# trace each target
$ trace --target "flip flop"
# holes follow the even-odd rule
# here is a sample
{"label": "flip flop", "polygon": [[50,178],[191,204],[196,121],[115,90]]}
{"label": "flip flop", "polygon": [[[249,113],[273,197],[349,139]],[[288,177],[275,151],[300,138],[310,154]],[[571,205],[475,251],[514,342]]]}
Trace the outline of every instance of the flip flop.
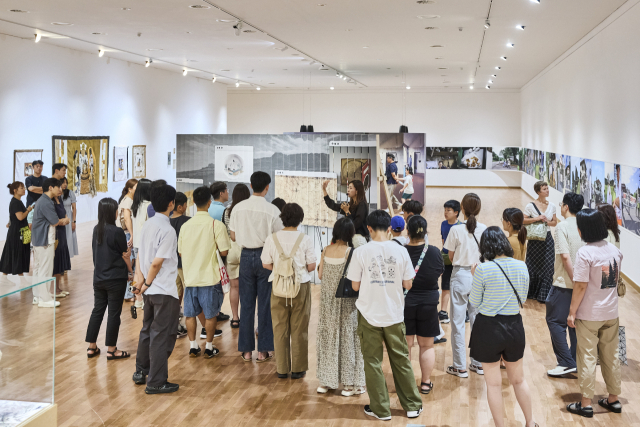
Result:
{"label": "flip flop", "polygon": [[240,356],[243,360],[245,362],[250,362],[252,361],[252,357],[250,356],[249,358],[245,358],[244,356],[244,352],[241,352]]}

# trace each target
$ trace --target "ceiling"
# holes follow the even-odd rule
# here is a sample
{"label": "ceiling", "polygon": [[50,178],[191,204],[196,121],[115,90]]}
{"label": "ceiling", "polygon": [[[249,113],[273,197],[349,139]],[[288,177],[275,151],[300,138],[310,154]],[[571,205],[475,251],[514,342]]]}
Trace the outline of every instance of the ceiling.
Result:
{"label": "ceiling", "polygon": [[[118,59],[144,64],[147,59],[153,59],[151,66],[180,72],[187,67],[189,76],[211,79],[215,73],[219,82],[233,87],[238,80],[240,89],[257,88],[265,89],[304,88],[318,89],[397,88],[441,88],[446,87],[483,89],[492,80],[491,89],[519,89],[538,73],[623,4],[627,0],[542,0],[538,3],[530,0],[163,0],[0,0],[0,33],[31,39],[36,32],[45,36],[39,41],[95,53],[97,60]],[[238,19],[244,23],[237,37],[233,27]],[[353,83],[337,78],[336,72],[345,74]],[[97,59],[99,49],[106,50],[103,58]],[[490,27],[485,30],[485,20],[489,14]],[[74,25],[52,25],[55,21]],[[323,63],[329,71],[318,70]],[[516,25],[525,25],[525,30],[516,29]],[[19,9],[29,13],[11,12]]]}

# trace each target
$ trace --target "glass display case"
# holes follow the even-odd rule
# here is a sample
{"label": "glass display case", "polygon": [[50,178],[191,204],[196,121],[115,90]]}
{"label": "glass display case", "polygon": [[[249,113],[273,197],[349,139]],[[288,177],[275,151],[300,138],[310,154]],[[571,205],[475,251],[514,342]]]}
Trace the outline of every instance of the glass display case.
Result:
{"label": "glass display case", "polygon": [[[43,278],[28,276],[0,275],[0,426],[6,427],[38,425],[56,426],[56,408],[54,404],[55,328],[56,309],[41,307],[33,303],[33,288],[37,286],[45,287],[49,290],[55,289],[54,278]],[[43,423],[43,418],[52,419]]]}

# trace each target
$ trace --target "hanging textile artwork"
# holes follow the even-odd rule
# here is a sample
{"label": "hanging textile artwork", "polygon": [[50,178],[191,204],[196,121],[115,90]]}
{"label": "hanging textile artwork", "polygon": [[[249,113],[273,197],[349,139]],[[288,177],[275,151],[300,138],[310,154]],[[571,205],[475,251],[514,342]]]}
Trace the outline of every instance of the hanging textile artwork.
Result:
{"label": "hanging textile artwork", "polygon": [[113,177],[113,181],[116,182],[127,180],[128,176],[128,147],[114,147],[114,154]]}
{"label": "hanging textile artwork", "polygon": [[136,145],[132,147],[133,169],[133,178],[137,179],[146,178],[146,145]]}
{"label": "hanging textile artwork", "polygon": [[77,137],[53,136],[53,163],[63,163],[67,165],[67,177],[69,189],[78,196],[88,194],[95,196],[97,192],[108,192],[108,186],[109,136],[91,137]]}

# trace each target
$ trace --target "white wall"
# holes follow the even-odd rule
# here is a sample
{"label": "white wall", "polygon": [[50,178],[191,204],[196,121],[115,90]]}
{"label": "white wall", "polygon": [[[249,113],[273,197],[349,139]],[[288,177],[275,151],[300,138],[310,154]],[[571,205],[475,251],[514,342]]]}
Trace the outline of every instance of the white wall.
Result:
{"label": "white wall", "polygon": [[[3,152],[0,161],[0,188],[13,181],[13,149],[43,149],[44,174],[50,177],[52,161],[52,135],[83,136],[110,136],[109,193],[100,193],[94,198],[82,195],[78,203],[78,223],[97,218],[97,205],[100,198],[108,196],[118,199],[125,182],[112,183],[113,146],[147,145],[147,177],[151,179],[162,178],[175,185],[175,171],[167,165],[167,152],[174,150],[177,133],[226,133],[226,86],[170,72],[111,59],[107,64],[107,58],[68,49],[7,36],[0,36],[0,148]],[[11,196],[7,193],[0,200],[0,221],[8,221],[8,205]],[[0,238],[4,239],[7,230],[2,226]]]}
{"label": "white wall", "polygon": [[[526,147],[639,167],[640,161],[640,58],[640,1],[630,0],[524,87],[522,91],[522,145]],[[622,266],[623,272],[636,282],[640,284],[640,263],[633,261],[640,252],[640,237],[623,230],[621,237],[621,248],[626,260]],[[523,177],[523,188],[531,194],[533,182],[527,182]],[[559,192],[551,201],[558,202]]]}

